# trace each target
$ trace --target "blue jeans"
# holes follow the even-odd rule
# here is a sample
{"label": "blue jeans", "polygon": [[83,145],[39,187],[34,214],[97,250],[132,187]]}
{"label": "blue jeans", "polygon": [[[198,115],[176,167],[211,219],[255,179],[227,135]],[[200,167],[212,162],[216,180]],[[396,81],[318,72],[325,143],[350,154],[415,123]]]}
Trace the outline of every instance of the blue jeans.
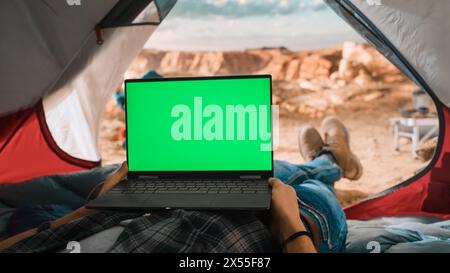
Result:
{"label": "blue jeans", "polygon": [[334,187],[334,183],[340,179],[342,174],[342,169],[335,163],[331,154],[323,154],[313,160],[305,164],[293,164],[286,161],[275,161],[274,164],[275,177],[287,184],[291,185],[296,191],[300,207],[301,214],[306,214],[315,220],[320,230],[321,237],[320,252],[337,252],[342,251],[345,247],[345,242],[347,234],[347,227],[345,215],[336,197]]}

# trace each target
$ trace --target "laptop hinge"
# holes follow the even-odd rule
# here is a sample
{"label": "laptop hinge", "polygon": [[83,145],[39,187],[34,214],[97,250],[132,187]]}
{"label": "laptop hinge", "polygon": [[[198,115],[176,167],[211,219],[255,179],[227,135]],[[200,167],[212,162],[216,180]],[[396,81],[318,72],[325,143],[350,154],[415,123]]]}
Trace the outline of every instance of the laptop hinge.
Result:
{"label": "laptop hinge", "polygon": [[157,179],[160,177],[158,176],[144,175],[141,175],[137,176],[132,176],[132,178],[147,179]]}
{"label": "laptop hinge", "polygon": [[238,177],[240,177],[240,179],[262,179],[262,176],[260,175],[243,175]]}

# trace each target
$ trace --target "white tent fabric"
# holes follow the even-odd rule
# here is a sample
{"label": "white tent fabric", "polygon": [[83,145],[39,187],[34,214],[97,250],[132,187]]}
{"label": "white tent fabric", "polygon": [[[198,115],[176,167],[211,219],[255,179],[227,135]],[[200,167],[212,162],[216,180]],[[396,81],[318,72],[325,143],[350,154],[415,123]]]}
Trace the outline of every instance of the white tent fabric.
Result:
{"label": "white tent fabric", "polygon": [[450,44],[450,36],[448,32],[450,28],[450,1],[436,0],[380,0],[376,1],[358,0],[350,0],[392,43],[422,77],[443,103],[450,107],[450,56],[449,52]]}
{"label": "white tent fabric", "polygon": [[[36,1],[24,0],[15,0],[13,1],[0,1],[0,36],[3,40],[0,44],[0,53],[2,57],[0,64],[0,109],[0,115],[13,112],[31,106],[51,91],[59,79],[65,74],[65,79],[73,77],[67,71],[75,72],[82,69],[83,60],[80,60],[78,53],[86,47],[96,47],[97,51],[101,49],[95,42],[89,45],[95,26],[114,6],[119,0],[83,1],[81,6],[69,6],[67,1],[57,0]],[[73,65],[75,58],[78,62],[78,68]],[[91,53],[96,51],[91,49]]]}
{"label": "white tent fabric", "polygon": [[[97,141],[101,114],[108,99],[119,85],[126,70],[131,61],[141,50],[156,26],[147,25],[122,28],[106,29],[103,33],[104,43],[101,51],[96,51],[89,60],[84,69],[71,81],[45,98],[43,102],[47,123],[51,133],[58,146],[66,152],[78,158],[91,161],[96,161],[100,160]],[[96,37],[93,32],[87,43],[96,44]],[[91,55],[87,51],[80,55]]]}

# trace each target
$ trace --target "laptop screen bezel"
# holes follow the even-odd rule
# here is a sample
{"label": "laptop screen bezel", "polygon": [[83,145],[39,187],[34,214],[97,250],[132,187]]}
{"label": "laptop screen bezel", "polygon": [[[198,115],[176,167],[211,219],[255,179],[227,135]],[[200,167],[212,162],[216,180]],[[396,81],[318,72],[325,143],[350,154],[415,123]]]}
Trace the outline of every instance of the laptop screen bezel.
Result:
{"label": "laptop screen bezel", "polygon": [[[145,176],[163,178],[231,178],[240,178],[245,177],[266,178],[273,177],[273,124],[272,109],[270,108],[271,150],[271,170],[258,170],[254,171],[248,170],[231,170],[209,171],[200,171],[202,170],[194,171],[128,171],[128,178],[135,178]],[[128,129],[127,108],[127,87],[128,83],[139,82],[151,82],[174,81],[205,80],[236,79],[255,79],[264,78],[269,79],[270,84],[269,91],[270,89],[270,107],[272,105],[272,76],[267,74],[262,75],[243,75],[221,76],[188,77],[172,77],[148,79],[129,79],[125,80],[125,124]],[[127,162],[129,162],[128,145],[128,130],[126,130],[126,135],[127,139],[126,144],[126,156]]]}

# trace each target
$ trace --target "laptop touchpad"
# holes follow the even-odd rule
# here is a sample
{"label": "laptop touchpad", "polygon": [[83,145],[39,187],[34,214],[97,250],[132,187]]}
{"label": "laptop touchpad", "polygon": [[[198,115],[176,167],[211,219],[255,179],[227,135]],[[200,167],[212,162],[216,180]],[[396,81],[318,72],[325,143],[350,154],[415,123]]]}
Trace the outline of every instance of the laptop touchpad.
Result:
{"label": "laptop touchpad", "polygon": [[210,196],[203,194],[188,194],[184,195],[176,194],[158,194],[156,195],[150,195],[144,203],[147,207],[156,207],[179,208],[199,208],[210,207],[213,200],[212,196]]}

